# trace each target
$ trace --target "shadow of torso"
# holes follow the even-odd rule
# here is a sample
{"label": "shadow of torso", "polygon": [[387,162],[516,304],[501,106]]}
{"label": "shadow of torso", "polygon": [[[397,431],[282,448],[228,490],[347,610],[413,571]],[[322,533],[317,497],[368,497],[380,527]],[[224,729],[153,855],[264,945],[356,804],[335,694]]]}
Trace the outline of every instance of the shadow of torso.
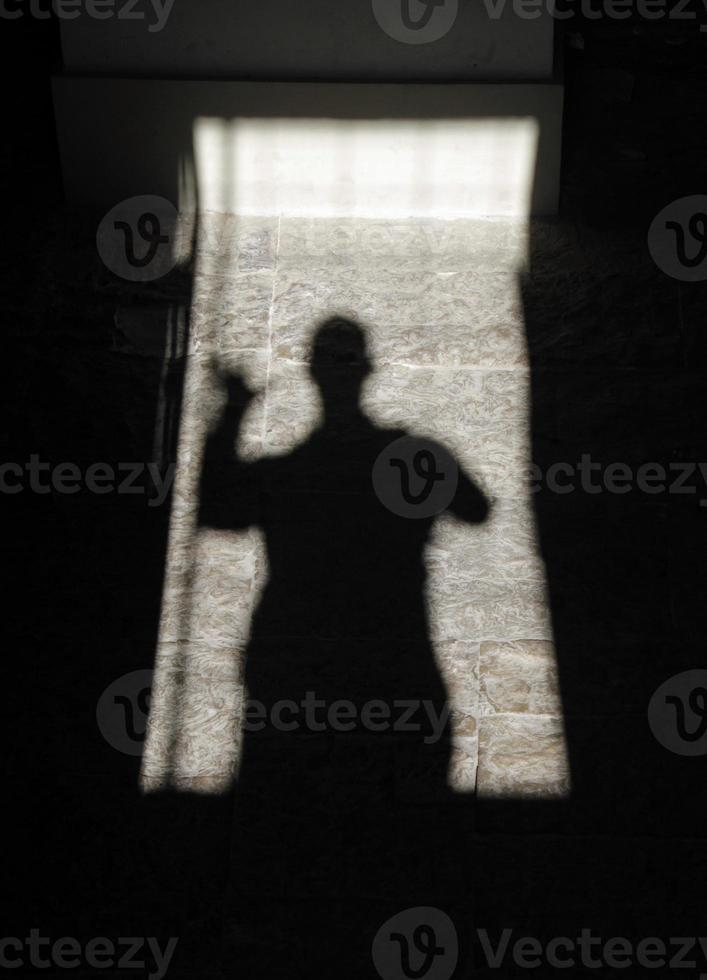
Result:
{"label": "shadow of torso", "polygon": [[[219,527],[259,527],[265,536],[268,572],[252,622],[245,662],[246,702],[238,778],[226,934],[234,958],[254,976],[375,976],[370,953],[372,939],[386,918],[405,908],[449,900],[466,892],[454,842],[452,795],[446,786],[451,742],[446,689],[435,661],[428,623],[424,553],[435,516],[409,519],[383,505],[371,477],[379,455],[405,432],[379,428],[359,413],[344,426],[324,426],[288,455],[248,463],[207,453],[201,492],[201,523]],[[484,520],[487,506],[481,492],[460,472],[450,510],[469,522]]]}

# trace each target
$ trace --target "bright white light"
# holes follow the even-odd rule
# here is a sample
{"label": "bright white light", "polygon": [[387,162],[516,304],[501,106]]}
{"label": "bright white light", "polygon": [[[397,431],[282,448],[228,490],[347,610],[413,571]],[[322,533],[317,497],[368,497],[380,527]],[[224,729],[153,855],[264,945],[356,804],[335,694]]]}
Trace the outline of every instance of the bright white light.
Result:
{"label": "bright white light", "polygon": [[[372,324],[368,337],[376,370],[364,392],[364,410],[380,425],[401,424],[418,434],[441,439],[479,479],[488,495],[509,500],[513,521],[528,527],[529,543],[518,553],[515,542],[499,539],[493,522],[474,531],[473,547],[442,521],[428,549],[428,598],[435,648],[453,708],[452,788],[489,796],[558,797],[568,793],[567,754],[559,704],[552,704],[557,676],[544,570],[534,537],[531,499],[522,478],[530,455],[529,374],[524,367],[525,337],[517,289],[518,265],[524,258],[538,131],[534,118],[427,120],[200,119],[194,127],[195,172],[202,223],[197,251],[192,318],[192,353],[187,370],[156,671],[141,782],[144,791],[168,787],[218,794],[231,786],[239,764],[243,658],[251,618],[268,571],[259,531],[213,532],[197,527],[199,473],[206,432],[220,412],[221,396],[210,372],[210,357],[197,347],[199,323],[221,323],[210,349],[228,350],[230,324],[220,311],[233,305],[234,278],[222,274],[238,264],[230,233],[212,235],[219,216],[205,213],[394,217],[398,223],[352,225],[344,216],[337,246],[350,249],[352,276],[362,253],[370,260],[376,241],[385,255],[408,239],[403,216],[457,218],[491,214],[510,231],[488,236],[497,243],[499,288],[493,328],[511,340],[509,363],[498,370],[519,371],[513,390],[517,406],[500,443],[481,426],[472,439],[461,401],[458,423],[450,428],[435,409],[447,396],[448,381],[424,369],[404,382],[405,349],[395,361],[385,359],[385,322]],[[271,349],[242,351],[224,357],[256,390],[267,390],[274,417],[289,419],[286,432],[278,432],[276,452],[288,452],[305,439],[320,417],[316,394],[301,358],[276,364]],[[459,664],[468,681],[474,667],[450,646],[449,634],[460,622],[454,602],[466,602],[474,657],[492,655],[507,664],[512,690],[459,691]],[[247,459],[268,454],[268,426],[262,395],[249,407],[238,449]],[[415,231],[431,254],[453,253],[455,233],[429,223]],[[434,292],[403,296],[418,310],[426,302],[441,318],[432,329],[458,328]],[[463,386],[471,405],[484,382],[483,370],[465,366]],[[312,308],[293,343],[298,344],[331,309]],[[399,396],[402,385],[413,383],[419,391],[419,418]],[[515,672],[516,641],[525,642],[527,677]],[[419,327],[409,328],[410,351],[426,344]],[[187,178],[181,207],[190,211],[196,198]],[[475,597],[479,609],[496,610],[491,620],[473,620]],[[507,780],[504,761],[517,772],[525,766],[526,779]],[[488,754],[484,780],[476,779],[479,752]],[[463,583],[448,581],[451,567],[465,569]],[[368,321],[361,309],[349,313]],[[480,222],[484,236],[492,224]]]}
{"label": "bright white light", "polygon": [[202,210],[243,214],[392,217],[419,216],[445,218],[497,215],[522,217],[529,215],[538,139],[538,124],[536,118],[411,120],[391,119],[359,120],[256,118],[217,119],[201,118],[195,123],[195,158]]}

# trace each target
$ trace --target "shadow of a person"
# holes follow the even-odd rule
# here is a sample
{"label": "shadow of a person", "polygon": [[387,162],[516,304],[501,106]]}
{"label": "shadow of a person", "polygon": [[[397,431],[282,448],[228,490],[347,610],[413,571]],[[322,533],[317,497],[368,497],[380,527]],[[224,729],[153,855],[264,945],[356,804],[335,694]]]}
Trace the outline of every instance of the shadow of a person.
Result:
{"label": "shadow of a person", "polygon": [[318,327],[309,368],[323,399],[323,424],[290,454],[244,463],[232,450],[251,394],[238,375],[221,375],[229,396],[221,418],[207,442],[200,494],[200,524],[231,529],[259,526],[265,534],[269,575],[253,618],[245,665],[247,702],[238,782],[227,920],[234,965],[247,966],[250,976],[375,976],[369,950],[377,928],[388,916],[410,906],[450,900],[450,890],[463,893],[449,820],[447,773],[450,751],[449,705],[435,661],[426,614],[424,550],[436,514],[444,508],[470,524],[486,519],[488,501],[439,444],[375,426],[360,408],[360,388],[370,369],[363,330],[357,323],[335,318]]}

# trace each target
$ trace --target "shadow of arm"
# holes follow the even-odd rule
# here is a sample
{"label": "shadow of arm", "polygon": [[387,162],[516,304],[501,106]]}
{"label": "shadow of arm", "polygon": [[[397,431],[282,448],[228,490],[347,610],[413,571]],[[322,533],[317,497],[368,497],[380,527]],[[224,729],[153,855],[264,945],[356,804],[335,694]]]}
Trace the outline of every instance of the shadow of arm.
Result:
{"label": "shadow of arm", "polygon": [[458,519],[468,523],[481,523],[487,519],[490,514],[492,505],[477,485],[459,467],[456,491],[448,510]]}
{"label": "shadow of arm", "polygon": [[244,529],[258,522],[259,508],[259,465],[242,461],[236,454],[235,448],[246,408],[254,396],[238,375],[221,375],[227,394],[227,401],[217,425],[207,438],[204,455],[199,494],[199,525],[219,529]]}

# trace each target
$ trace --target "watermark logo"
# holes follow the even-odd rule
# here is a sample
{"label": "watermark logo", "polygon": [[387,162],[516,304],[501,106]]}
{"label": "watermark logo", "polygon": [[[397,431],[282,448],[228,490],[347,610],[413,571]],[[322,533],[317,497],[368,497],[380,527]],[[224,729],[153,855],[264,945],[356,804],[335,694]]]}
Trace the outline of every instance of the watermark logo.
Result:
{"label": "watermark logo", "polygon": [[178,215],[174,205],[162,197],[151,195],[141,195],[125,200],[114,206],[103,218],[98,228],[96,240],[99,254],[105,266],[118,276],[128,281],[141,282],[153,281],[164,276],[173,269],[177,261],[174,240],[177,227]]}
{"label": "watermark logo", "polygon": [[458,957],[458,938],[454,924],[446,913],[434,907],[418,907],[405,910],[388,919],[377,932],[372,945],[372,957],[374,965],[382,980],[449,980],[455,969]]}
{"label": "watermark logo", "polygon": [[116,750],[127,755],[140,756],[142,752],[147,723],[153,679],[153,670],[142,669],[127,673],[111,683],[103,692],[97,704],[96,716],[98,727],[106,741]]}
{"label": "watermark logo", "polygon": [[372,7],[375,18],[381,29],[393,39],[406,44],[422,44],[435,42],[447,34],[455,22],[458,11],[458,0],[372,0]]}
{"label": "watermark logo", "polygon": [[707,754],[707,669],[692,669],[675,675],[664,682],[653,694],[648,707],[648,719],[651,730],[656,739],[671,752],[685,756],[699,756]]}
{"label": "watermark logo", "polygon": [[458,471],[455,461],[443,447],[429,440],[405,435],[391,443],[378,455],[372,470],[373,487],[378,498],[388,510],[401,517],[416,519],[429,518],[443,511],[451,502],[457,489]]}
{"label": "watermark logo", "polygon": [[656,265],[667,275],[680,281],[695,282],[707,279],[707,195],[692,195],[673,201],[659,212],[651,223],[647,237],[649,251]]}

